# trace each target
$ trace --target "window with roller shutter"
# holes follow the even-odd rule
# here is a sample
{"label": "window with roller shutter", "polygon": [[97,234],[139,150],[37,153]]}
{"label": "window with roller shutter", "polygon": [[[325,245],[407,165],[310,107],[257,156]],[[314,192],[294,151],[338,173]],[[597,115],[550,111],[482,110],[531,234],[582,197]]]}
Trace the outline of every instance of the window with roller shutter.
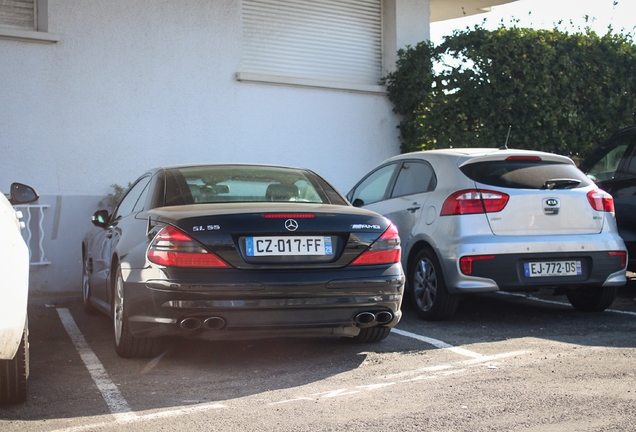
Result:
{"label": "window with roller shutter", "polygon": [[325,87],[357,87],[378,90],[382,72],[382,1],[376,0],[242,0],[243,50],[241,71],[236,78],[255,77],[254,81],[270,81],[285,84],[314,84]]}

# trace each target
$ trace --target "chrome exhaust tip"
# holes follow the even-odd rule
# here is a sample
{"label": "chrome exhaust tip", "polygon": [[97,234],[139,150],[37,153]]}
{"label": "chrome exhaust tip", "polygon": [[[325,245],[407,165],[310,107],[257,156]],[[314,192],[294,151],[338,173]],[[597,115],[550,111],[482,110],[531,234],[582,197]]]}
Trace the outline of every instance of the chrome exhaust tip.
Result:
{"label": "chrome exhaust tip", "polygon": [[189,331],[193,331],[199,329],[201,326],[201,322],[198,318],[192,317],[187,317],[182,319],[179,323],[180,327],[185,330]]}
{"label": "chrome exhaust tip", "polygon": [[376,320],[376,315],[370,312],[360,312],[362,313],[358,313],[355,317],[355,321],[360,327],[364,327],[373,325]]}
{"label": "chrome exhaust tip", "polygon": [[386,324],[392,321],[394,317],[393,313],[388,311],[382,311],[377,313],[376,312],[375,319],[378,324]]}
{"label": "chrome exhaust tip", "polygon": [[226,320],[220,317],[209,317],[203,321],[203,326],[205,329],[212,330],[219,330],[224,328],[226,324]]}

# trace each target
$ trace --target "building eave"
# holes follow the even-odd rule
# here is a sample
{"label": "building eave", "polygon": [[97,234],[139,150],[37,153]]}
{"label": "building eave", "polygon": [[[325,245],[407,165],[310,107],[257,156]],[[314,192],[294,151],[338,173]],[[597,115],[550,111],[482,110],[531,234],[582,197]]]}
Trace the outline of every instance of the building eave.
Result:
{"label": "building eave", "polygon": [[430,0],[430,21],[435,22],[458,18],[466,16],[489,12],[491,11],[491,7],[504,4],[511,3],[518,0]]}

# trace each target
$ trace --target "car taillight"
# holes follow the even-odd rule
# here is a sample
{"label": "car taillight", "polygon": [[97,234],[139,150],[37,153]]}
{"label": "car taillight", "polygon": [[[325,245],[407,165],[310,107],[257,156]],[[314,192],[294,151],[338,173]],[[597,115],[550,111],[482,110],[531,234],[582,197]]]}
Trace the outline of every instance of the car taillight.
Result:
{"label": "car taillight", "polygon": [[615,213],[614,202],[613,197],[608,193],[600,189],[594,189],[587,194],[588,201],[594,210]]}
{"label": "car taillight", "polygon": [[621,268],[625,268],[627,264],[627,252],[625,251],[610,251],[607,253],[611,256],[617,256],[621,258]]}
{"label": "car taillight", "polygon": [[350,265],[371,265],[392,264],[400,262],[401,256],[401,250],[399,234],[397,228],[392,224],[390,224],[383,234],[364,252],[353,261]]}
{"label": "car taillight", "polygon": [[528,161],[535,162],[543,160],[538,156],[510,156],[505,160],[508,161]]}
{"label": "car taillight", "polygon": [[465,256],[460,258],[460,269],[463,274],[468,275],[472,275],[473,267],[473,262],[477,261],[490,260],[495,258],[495,255],[478,255],[476,256]]}
{"label": "car taillight", "polygon": [[468,189],[458,191],[450,195],[445,201],[442,207],[440,216],[497,212],[501,211],[506,205],[509,199],[509,195],[500,192],[489,190]]}
{"label": "car taillight", "polygon": [[156,235],[149,248],[147,256],[150,261],[156,264],[169,267],[206,268],[227,268],[231,266],[215,254],[208,251],[199,243],[187,234],[173,226],[169,225],[165,227]]}

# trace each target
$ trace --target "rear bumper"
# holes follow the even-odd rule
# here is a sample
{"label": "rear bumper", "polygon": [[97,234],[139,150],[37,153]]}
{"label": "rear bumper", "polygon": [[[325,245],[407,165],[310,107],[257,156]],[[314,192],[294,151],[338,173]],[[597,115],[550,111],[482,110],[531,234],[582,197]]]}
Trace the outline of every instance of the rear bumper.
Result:
{"label": "rear bumper", "polygon": [[[586,236],[567,236],[547,238],[523,238],[511,244],[510,237],[501,237],[489,236],[490,242],[478,243],[467,242],[455,248],[441,260],[444,267],[447,285],[450,292],[472,292],[521,291],[544,287],[620,286],[626,283],[626,268],[621,265],[621,257],[609,256],[608,251],[626,251],[625,245],[617,235],[597,236],[596,241],[582,241]],[[582,274],[574,276],[528,277],[524,273],[524,263],[540,261],[564,261],[577,259],[582,265]],[[460,257],[476,255],[494,255],[493,259],[473,262],[473,270],[471,275],[463,274],[460,269]]]}
{"label": "rear bumper", "polygon": [[[274,272],[233,272],[222,278],[204,278],[190,272],[188,279],[171,279],[159,269],[129,270],[123,272],[127,317],[130,330],[136,337],[152,337],[176,335],[212,340],[278,337],[337,336],[353,337],[358,334],[360,328],[378,325],[393,327],[399,322],[404,282],[401,266],[397,264],[387,269],[378,270],[377,274],[368,271],[350,272],[343,279],[343,272],[311,272],[299,273],[296,281],[289,280],[289,273],[281,274]],[[380,322],[356,323],[356,315],[368,312],[381,316]]]}

